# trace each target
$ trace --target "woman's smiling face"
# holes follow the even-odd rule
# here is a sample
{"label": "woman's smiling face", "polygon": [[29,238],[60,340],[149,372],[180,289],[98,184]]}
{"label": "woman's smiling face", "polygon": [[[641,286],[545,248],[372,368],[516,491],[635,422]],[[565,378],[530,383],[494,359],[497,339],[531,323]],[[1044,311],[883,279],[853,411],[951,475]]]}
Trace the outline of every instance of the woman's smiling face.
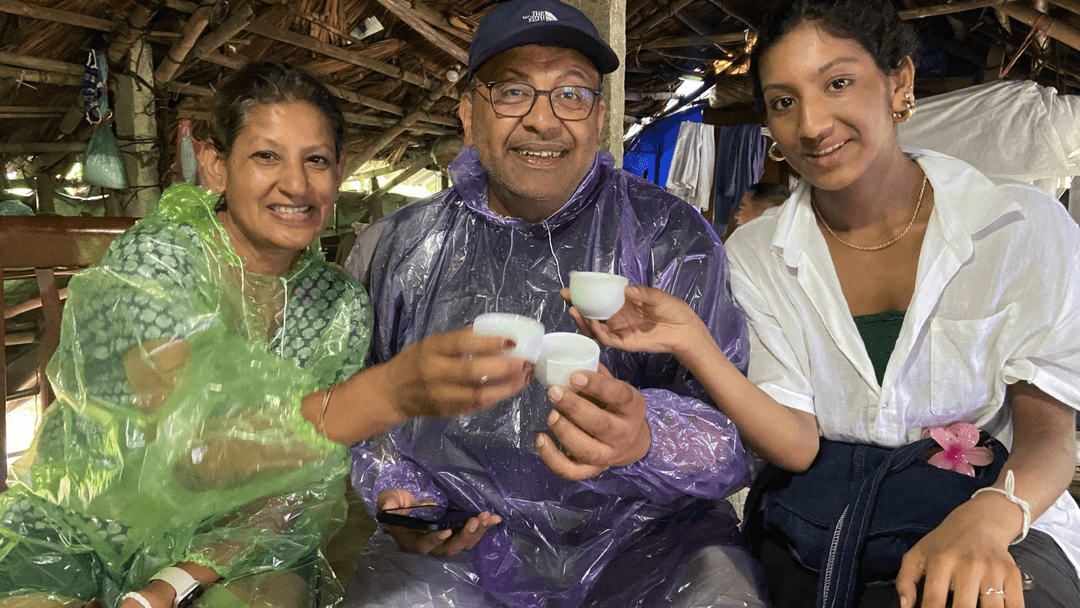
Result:
{"label": "woman's smiling face", "polygon": [[831,191],[844,188],[858,179],[897,143],[892,112],[904,109],[904,94],[909,92],[914,70],[908,59],[892,74],[883,73],[869,53],[856,41],[832,36],[811,22],[806,22],[784,36],[762,55],[759,73],[766,110],[767,122],[773,137],[790,164],[818,188]]}
{"label": "woman's smiling face", "polygon": [[243,127],[237,136],[227,159],[211,153],[207,169],[208,182],[213,191],[225,191],[228,209],[220,214],[223,224],[238,255],[246,261],[250,270],[264,274],[279,274],[289,268],[300,252],[318,237],[332,215],[342,177],[343,160],[336,157],[334,139],[326,117],[317,107],[307,102],[256,104],[247,111]]}

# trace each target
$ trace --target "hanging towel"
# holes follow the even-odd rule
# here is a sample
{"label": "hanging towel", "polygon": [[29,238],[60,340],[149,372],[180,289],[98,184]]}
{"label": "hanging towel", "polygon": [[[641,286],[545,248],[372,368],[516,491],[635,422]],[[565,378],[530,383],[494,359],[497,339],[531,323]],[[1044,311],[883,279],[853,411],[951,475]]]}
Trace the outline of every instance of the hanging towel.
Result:
{"label": "hanging towel", "polygon": [[712,125],[694,122],[681,122],[666,186],[667,191],[703,211],[708,209],[712,190],[713,172],[710,168],[714,165],[716,151],[714,129]]}

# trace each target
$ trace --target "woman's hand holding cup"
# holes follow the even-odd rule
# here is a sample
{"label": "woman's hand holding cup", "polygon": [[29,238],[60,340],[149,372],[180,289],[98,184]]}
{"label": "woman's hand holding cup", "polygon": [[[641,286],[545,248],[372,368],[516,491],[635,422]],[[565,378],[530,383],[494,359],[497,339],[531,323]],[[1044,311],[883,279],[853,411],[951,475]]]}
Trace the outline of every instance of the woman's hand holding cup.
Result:
{"label": "woman's hand holding cup", "polygon": [[431,335],[420,342],[409,345],[386,365],[392,366],[391,375],[402,414],[406,416],[429,416],[450,417],[469,414],[493,405],[518,393],[533,379],[534,363],[516,356],[508,356],[517,345],[513,340],[499,336],[478,335],[471,327],[458,331]]}
{"label": "woman's hand holding cup", "polygon": [[[575,304],[570,306],[570,313],[581,332],[606,346],[628,351],[669,353],[678,357],[694,347],[695,341],[700,338],[712,339],[707,328],[692,308],[685,302],[658,289],[639,285],[625,287],[625,301],[621,308],[606,320],[591,319],[584,316]],[[564,288],[559,292],[568,304],[573,304],[571,289]],[[571,280],[575,276],[576,272],[571,274]]]}

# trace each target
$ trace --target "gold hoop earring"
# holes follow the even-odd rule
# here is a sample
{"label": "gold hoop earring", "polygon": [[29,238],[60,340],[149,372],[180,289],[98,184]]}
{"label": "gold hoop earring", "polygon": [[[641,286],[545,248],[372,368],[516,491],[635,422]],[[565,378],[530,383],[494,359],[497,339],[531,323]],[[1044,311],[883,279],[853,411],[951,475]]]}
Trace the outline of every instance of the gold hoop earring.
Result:
{"label": "gold hoop earring", "polygon": [[769,147],[767,151],[767,156],[771,159],[777,162],[782,162],[786,160],[782,153],[780,152],[778,147],[777,142],[774,141]]}
{"label": "gold hoop earring", "polygon": [[915,114],[917,109],[910,93],[905,93],[904,98],[905,109],[897,112],[892,112],[893,116],[894,122],[901,123],[905,122],[911,118]]}

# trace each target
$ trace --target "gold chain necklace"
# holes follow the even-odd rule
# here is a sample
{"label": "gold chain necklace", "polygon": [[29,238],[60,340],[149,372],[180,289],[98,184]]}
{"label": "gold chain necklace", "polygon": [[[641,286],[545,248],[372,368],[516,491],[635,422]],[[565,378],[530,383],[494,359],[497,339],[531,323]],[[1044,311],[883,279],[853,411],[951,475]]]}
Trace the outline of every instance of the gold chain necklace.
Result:
{"label": "gold chain necklace", "polygon": [[842,244],[853,249],[872,252],[882,250],[896,243],[908,233],[912,226],[919,212],[924,195],[928,179],[924,174],[920,191],[916,206],[912,216],[904,230],[899,234],[890,240],[880,245],[867,247],[853,244],[846,241],[839,237],[824,219],[817,206],[813,196],[811,196],[811,205],[817,218],[826,229],[832,237]]}

